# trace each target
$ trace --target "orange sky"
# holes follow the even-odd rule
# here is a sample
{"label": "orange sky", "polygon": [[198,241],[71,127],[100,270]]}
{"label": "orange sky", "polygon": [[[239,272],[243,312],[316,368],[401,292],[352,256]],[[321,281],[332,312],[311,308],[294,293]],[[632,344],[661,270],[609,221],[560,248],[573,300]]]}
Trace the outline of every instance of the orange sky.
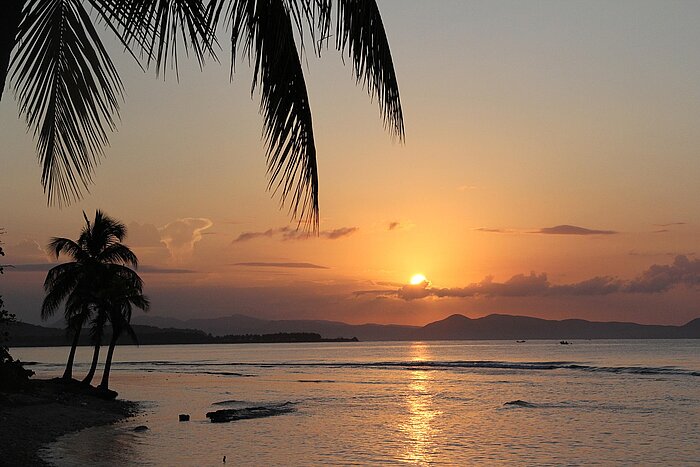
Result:
{"label": "orange sky", "polygon": [[[280,318],[312,317],[358,322],[424,323],[458,311],[473,317],[497,311],[555,318],[570,317],[680,324],[700,315],[700,264],[695,255],[700,246],[700,157],[700,57],[696,51],[700,33],[695,23],[700,5],[690,2],[621,1],[617,2],[417,1],[380,1],[399,79],[406,122],[406,145],[395,144],[383,130],[379,114],[335,51],[327,51],[321,61],[309,56],[307,74],[320,162],[321,237],[298,239],[286,213],[267,192],[258,100],[249,98],[250,71],[241,65],[232,84],[228,82],[228,63],[207,66],[201,74],[194,63],[182,67],[180,82],[146,75],[112,43],[127,93],[120,125],[86,199],[62,210],[45,205],[32,135],[28,134],[9,91],[0,105],[0,217],[8,263],[22,265],[48,262],[40,248],[52,236],[76,236],[82,224],[81,210],[102,209],[131,226],[128,242],[140,256],[154,315],[217,316],[238,312]],[[44,272],[17,269],[0,278],[8,309],[36,323]],[[409,300],[399,289],[416,273],[426,274],[434,291]],[[533,271],[547,277],[516,289],[510,278]],[[613,289],[584,289],[580,283],[597,277]],[[498,289],[486,291],[487,275]],[[565,224],[583,229],[554,228]]]}

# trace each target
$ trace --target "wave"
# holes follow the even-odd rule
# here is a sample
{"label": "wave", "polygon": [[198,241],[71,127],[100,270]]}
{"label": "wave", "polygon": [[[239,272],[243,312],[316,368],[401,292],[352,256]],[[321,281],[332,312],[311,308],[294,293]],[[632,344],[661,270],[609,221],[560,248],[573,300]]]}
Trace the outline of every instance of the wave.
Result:
{"label": "wave", "polygon": [[[366,362],[217,362],[183,362],[161,361],[147,361],[145,362],[119,362],[119,366],[144,366],[185,367],[189,369],[213,366],[218,367],[296,368],[316,367],[321,368],[357,368],[380,369],[421,370],[453,370],[472,369],[530,371],[569,370],[591,372],[643,375],[656,375],[700,377],[700,371],[667,366],[599,366],[569,361],[516,362],[502,361],[388,361]],[[202,370],[203,374],[211,371]]]}

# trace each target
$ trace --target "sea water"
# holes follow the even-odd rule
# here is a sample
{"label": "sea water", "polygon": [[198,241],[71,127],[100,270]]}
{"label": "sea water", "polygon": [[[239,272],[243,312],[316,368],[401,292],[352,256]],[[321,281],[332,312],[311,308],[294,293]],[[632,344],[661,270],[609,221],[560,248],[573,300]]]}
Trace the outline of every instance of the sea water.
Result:
{"label": "sea water", "polygon": [[[93,428],[63,437],[43,449],[42,458],[58,466],[89,465],[135,465],[192,466],[223,465],[224,455],[228,465],[376,465],[380,464],[513,465],[700,465],[700,340],[594,340],[563,345],[554,341],[530,341],[523,343],[497,341],[400,342],[149,346],[117,348],[110,384],[122,398],[140,402],[143,412],[135,418],[110,426]],[[17,348],[12,352],[23,360],[39,362],[33,367],[39,377],[60,376],[68,348]],[[295,411],[277,416],[216,424],[204,417],[207,412],[221,409],[279,405],[290,402]],[[92,351],[81,347],[75,370],[76,378],[86,371]],[[191,414],[190,422],[178,422],[179,413]],[[137,425],[148,425],[148,431],[134,432]]]}

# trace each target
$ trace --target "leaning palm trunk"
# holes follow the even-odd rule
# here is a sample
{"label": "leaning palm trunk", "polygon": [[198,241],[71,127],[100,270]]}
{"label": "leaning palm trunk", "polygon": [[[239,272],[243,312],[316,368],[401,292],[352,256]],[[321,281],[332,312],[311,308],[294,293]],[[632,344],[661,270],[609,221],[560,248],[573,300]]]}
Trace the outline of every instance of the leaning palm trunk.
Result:
{"label": "leaning palm trunk", "polygon": [[104,368],[103,373],[102,379],[99,387],[103,389],[109,389],[109,378],[111,367],[112,360],[118,337],[117,333],[113,331],[113,334],[111,338],[107,355]]}
{"label": "leaning palm trunk", "polygon": [[91,384],[93,378],[95,374],[97,365],[99,358],[100,349],[101,345],[100,342],[96,342],[94,348],[93,356],[91,365],[90,369],[88,373],[85,377],[82,382],[87,385]]}
{"label": "leaning palm trunk", "polygon": [[74,336],[65,371],[64,370],[63,379],[68,380],[72,380],[72,372],[75,354],[79,339],[80,335],[81,327],[76,327]]}

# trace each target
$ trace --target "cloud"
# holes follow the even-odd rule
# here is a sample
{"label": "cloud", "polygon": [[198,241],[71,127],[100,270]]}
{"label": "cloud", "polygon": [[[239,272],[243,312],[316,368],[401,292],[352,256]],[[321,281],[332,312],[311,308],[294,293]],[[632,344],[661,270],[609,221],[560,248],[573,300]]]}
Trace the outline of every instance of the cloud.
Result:
{"label": "cloud", "polygon": [[359,230],[357,227],[344,227],[336,229],[327,231],[323,231],[319,234],[323,237],[328,239],[333,240],[341,238],[352,235]]}
{"label": "cloud", "polygon": [[154,224],[140,224],[136,222],[131,222],[127,228],[127,245],[134,247],[160,247],[164,245],[161,239],[161,234]]}
{"label": "cloud", "polygon": [[389,231],[410,230],[416,225],[408,222],[393,221],[388,224],[387,229]]}
{"label": "cloud", "polygon": [[570,225],[556,225],[558,226],[542,228],[530,233],[559,235],[611,235],[619,233],[611,230],[601,230],[591,229]]}
{"label": "cloud", "polygon": [[686,255],[678,255],[671,265],[652,265],[635,278],[628,281],[608,276],[598,276],[579,282],[567,284],[550,284],[546,273],[517,274],[504,282],[496,282],[492,276],[488,276],[481,281],[459,288],[435,288],[428,282],[416,285],[406,285],[394,290],[359,291],[356,295],[370,295],[393,296],[406,300],[412,300],[430,297],[446,298],[499,297],[540,297],[563,296],[601,296],[615,293],[632,294],[649,294],[666,292],[677,286],[700,287],[700,259],[690,260]]}
{"label": "cloud", "polygon": [[5,253],[7,256],[6,262],[13,263],[11,262],[25,263],[48,262],[50,258],[49,254],[34,239],[24,239],[19,242],[5,248]]}
{"label": "cloud", "polygon": [[685,222],[672,222],[670,223],[652,224],[653,225],[657,227],[665,227],[678,226],[687,225],[687,223]]}
{"label": "cloud", "polygon": [[330,269],[327,267],[310,263],[300,262],[241,262],[239,263],[235,263],[234,266],[257,267],[289,268],[310,269]]}
{"label": "cloud", "polygon": [[690,287],[700,285],[700,259],[691,260],[685,255],[678,255],[670,265],[652,265],[652,266],[626,285],[626,290],[630,292],[643,293],[655,293],[664,292],[678,285],[684,285]]}
{"label": "cloud", "polygon": [[147,265],[141,265],[137,268],[139,273],[155,274],[188,274],[197,273],[197,271],[189,269],[169,268],[164,268],[155,266]]}
{"label": "cloud", "polygon": [[161,239],[166,245],[172,257],[175,261],[181,261],[187,259],[192,255],[195,244],[202,239],[202,232],[210,227],[214,224],[210,219],[204,218],[183,218],[170,223],[160,229]]}
{"label": "cloud", "polygon": [[319,232],[318,236],[306,231],[296,229],[286,226],[285,227],[273,228],[263,231],[242,232],[232,243],[236,243],[248,241],[261,238],[279,238],[286,241],[293,240],[311,240],[317,238],[323,238],[331,240],[339,239],[353,234],[360,229],[357,227],[344,227],[331,230],[326,230]]}
{"label": "cloud", "polygon": [[515,231],[507,229],[491,228],[478,228],[474,230],[487,233],[512,233]]}

